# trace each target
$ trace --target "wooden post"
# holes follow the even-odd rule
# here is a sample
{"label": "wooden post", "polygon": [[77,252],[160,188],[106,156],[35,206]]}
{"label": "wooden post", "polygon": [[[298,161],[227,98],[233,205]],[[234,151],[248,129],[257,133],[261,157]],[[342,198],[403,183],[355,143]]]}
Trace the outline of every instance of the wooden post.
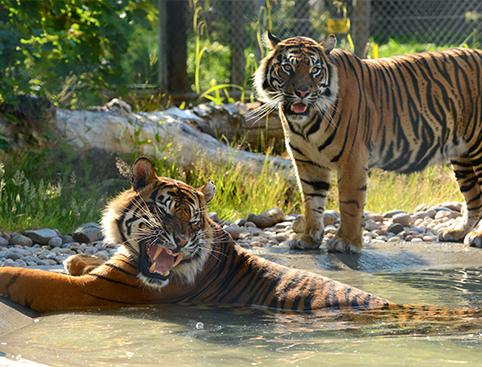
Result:
{"label": "wooden post", "polygon": [[172,94],[179,94],[184,93],[188,90],[187,75],[187,30],[186,28],[187,0],[159,0],[159,27],[160,41],[159,58],[159,81],[161,89]]}
{"label": "wooden post", "polygon": [[354,50],[356,55],[363,58],[366,57],[366,47],[370,33],[370,17],[371,7],[370,0],[357,0],[353,2],[353,6],[351,33],[353,39],[355,50]]}

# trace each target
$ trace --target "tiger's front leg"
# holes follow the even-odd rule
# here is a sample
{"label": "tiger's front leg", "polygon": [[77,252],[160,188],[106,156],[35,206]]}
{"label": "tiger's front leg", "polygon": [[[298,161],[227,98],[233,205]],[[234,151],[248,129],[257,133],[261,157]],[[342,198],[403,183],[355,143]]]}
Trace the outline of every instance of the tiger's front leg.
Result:
{"label": "tiger's front leg", "polygon": [[114,257],[87,274],[79,276],[75,276],[34,269],[30,269],[11,267],[0,267],[0,295],[4,296],[17,303],[39,312],[51,312],[78,309],[106,307],[110,308],[159,303],[161,294],[155,289],[148,289],[139,282],[137,269],[123,259],[118,259]]}
{"label": "tiger's front leg", "polygon": [[341,223],[340,228],[335,237],[329,240],[327,244],[328,251],[334,252],[355,253],[361,252],[363,242],[361,221],[366,199],[367,179],[368,171],[367,164],[363,162],[357,161],[352,164],[346,163],[340,166],[338,173],[339,205],[340,209]]}
{"label": "tiger's front leg", "polygon": [[323,215],[326,197],[329,189],[330,175],[330,171],[326,168],[321,167],[313,162],[295,160],[298,178],[298,182],[301,190],[304,207],[305,225],[304,232],[301,237],[290,241],[290,247],[294,249],[308,250],[311,249],[318,249],[322,243],[324,230],[323,223]]}

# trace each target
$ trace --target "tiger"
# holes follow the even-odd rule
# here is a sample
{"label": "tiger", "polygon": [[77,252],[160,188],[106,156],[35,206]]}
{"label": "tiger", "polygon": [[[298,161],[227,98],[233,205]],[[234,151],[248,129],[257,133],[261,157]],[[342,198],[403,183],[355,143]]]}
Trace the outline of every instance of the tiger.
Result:
{"label": "tiger", "polygon": [[280,265],[255,255],[235,243],[229,234],[208,216],[207,205],[215,195],[215,186],[210,182],[197,189],[177,180],[157,176],[153,162],[142,156],[132,166],[131,188],[119,194],[107,204],[101,221],[106,243],[119,245],[118,250],[107,262],[95,256],[79,254],[67,258],[64,263],[66,274],[28,268],[0,267],[0,295],[40,313],[59,312],[80,309],[99,309],[162,304],[180,304],[243,307],[256,306],[269,310],[311,313],[317,310],[339,310],[355,316],[378,311],[387,313],[403,320],[430,316],[438,318],[479,317],[480,309],[448,309],[443,307],[399,305],[384,298],[317,274]]}
{"label": "tiger", "polygon": [[402,173],[416,172],[436,162],[450,160],[461,192],[465,200],[465,208],[461,221],[439,232],[439,241],[459,241],[478,246],[482,245],[482,195],[482,50],[462,48],[377,59],[361,59],[350,52],[336,48],[336,36],[330,35],[320,42],[307,37],[298,36],[282,40],[269,32],[265,38],[269,51],[254,74],[254,87],[259,98],[266,103],[254,115],[258,117],[277,110],[282,124],[287,151],[293,163],[304,206],[305,231],[289,243],[292,248],[302,250],[319,249],[323,239],[323,214],[332,171],[336,171],[339,195],[340,227],[335,236],[326,242],[327,250],[334,252],[359,253],[363,248],[362,222],[365,205],[369,168],[374,167]]}

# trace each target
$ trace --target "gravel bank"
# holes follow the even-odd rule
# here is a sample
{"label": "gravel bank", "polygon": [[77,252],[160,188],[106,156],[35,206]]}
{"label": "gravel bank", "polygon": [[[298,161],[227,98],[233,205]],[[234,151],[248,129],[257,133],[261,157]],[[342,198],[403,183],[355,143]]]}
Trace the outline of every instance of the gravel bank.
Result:
{"label": "gravel bank", "polygon": [[[116,246],[103,243],[101,228],[97,223],[88,223],[81,226],[71,234],[62,234],[55,229],[48,228],[28,230],[21,232],[0,232],[0,266],[34,266],[59,265],[68,256],[79,253],[96,255],[107,260],[116,250]],[[456,202],[449,202],[429,207],[421,204],[413,214],[397,210],[379,214],[366,212],[364,216],[364,241],[369,242],[386,242],[396,244],[402,241],[407,242],[438,242],[438,231],[461,219],[462,203]],[[263,213],[250,215],[246,218],[231,222],[221,221],[215,213],[210,213],[211,218],[221,224],[241,246],[247,248],[271,246],[288,246],[287,242],[303,230],[304,224],[303,216],[294,214],[286,215],[279,209],[274,208]],[[340,221],[338,212],[329,210],[324,213],[325,233],[324,242],[334,236],[339,226]]]}

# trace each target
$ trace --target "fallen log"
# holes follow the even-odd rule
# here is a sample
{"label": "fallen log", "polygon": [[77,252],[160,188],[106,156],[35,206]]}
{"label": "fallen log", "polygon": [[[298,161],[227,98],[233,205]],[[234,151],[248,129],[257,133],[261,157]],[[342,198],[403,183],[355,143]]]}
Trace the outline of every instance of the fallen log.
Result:
{"label": "fallen log", "polygon": [[92,111],[58,109],[51,123],[53,128],[58,134],[59,138],[75,148],[84,150],[99,149],[114,153],[131,153],[135,151],[140,154],[158,158],[166,158],[184,168],[190,168],[202,161],[208,161],[216,165],[229,164],[240,164],[257,172],[261,170],[266,160],[276,169],[280,171],[290,180],[294,177],[292,173],[292,165],[289,160],[277,157],[270,157],[233,148],[217,140],[212,136],[199,130],[194,126],[193,121],[200,121],[200,117],[195,115],[191,111],[173,110],[134,113],[126,109],[119,108],[113,109],[102,108]]}

